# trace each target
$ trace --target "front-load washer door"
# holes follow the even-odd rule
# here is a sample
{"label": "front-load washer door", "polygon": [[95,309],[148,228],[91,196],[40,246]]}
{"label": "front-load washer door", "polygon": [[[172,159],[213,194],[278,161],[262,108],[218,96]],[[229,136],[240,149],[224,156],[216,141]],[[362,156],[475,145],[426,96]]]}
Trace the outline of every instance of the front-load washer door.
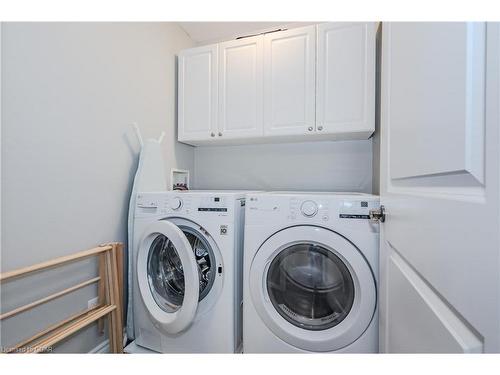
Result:
{"label": "front-load washer door", "polygon": [[215,240],[208,231],[197,223],[185,218],[175,217],[170,217],[162,220],[168,220],[179,228],[184,234],[188,240],[193,251],[198,266],[199,282],[199,302],[195,319],[201,318],[213,308],[219,299],[222,292],[223,282],[223,268],[222,255],[218,246]]}
{"label": "front-load washer door", "polygon": [[368,327],[374,315],[376,307],[376,284],[371,268],[364,257],[354,245],[339,234],[321,227],[307,226],[297,226],[287,228],[273,235],[263,243],[252,261],[249,278],[252,301],[259,315],[269,329],[282,340],[295,347],[310,351],[322,352],[338,350],[356,341]]}
{"label": "front-load washer door", "polygon": [[197,310],[199,298],[199,274],[198,267],[194,253],[189,241],[181,229],[173,223],[163,220],[151,224],[147,229],[140,243],[137,261],[137,277],[141,296],[156,326],[169,334],[176,334],[187,328],[193,320]]}

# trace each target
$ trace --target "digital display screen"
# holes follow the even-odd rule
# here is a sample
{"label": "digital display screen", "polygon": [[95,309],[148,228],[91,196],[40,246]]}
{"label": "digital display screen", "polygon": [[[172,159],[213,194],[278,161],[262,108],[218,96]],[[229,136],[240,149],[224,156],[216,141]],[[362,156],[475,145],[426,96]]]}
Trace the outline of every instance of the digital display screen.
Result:
{"label": "digital display screen", "polygon": [[369,215],[357,214],[339,214],[339,218],[344,219],[370,219],[370,217]]}
{"label": "digital display screen", "polygon": [[198,211],[205,212],[227,212],[227,208],[198,208]]}

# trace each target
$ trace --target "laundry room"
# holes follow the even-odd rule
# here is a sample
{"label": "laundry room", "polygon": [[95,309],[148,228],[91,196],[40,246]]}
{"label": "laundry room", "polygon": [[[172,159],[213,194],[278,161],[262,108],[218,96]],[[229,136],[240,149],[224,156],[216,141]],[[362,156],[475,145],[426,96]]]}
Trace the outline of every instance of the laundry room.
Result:
{"label": "laundry room", "polygon": [[[322,354],[315,368],[331,365],[333,358],[394,358],[388,354],[412,354],[410,361],[432,354],[489,353],[500,359],[500,23],[484,14],[456,18],[403,15],[357,14],[355,8],[342,17],[323,10],[303,17],[274,10],[273,17],[252,13],[203,16],[185,7],[177,16],[166,16],[164,9],[139,15],[107,16],[94,9],[77,18],[71,12],[30,14],[19,10],[0,14],[0,94],[1,142],[0,353],[96,354],[90,358],[149,358],[160,367],[174,354],[233,354],[222,358],[280,358],[279,354]],[[46,357],[4,355],[0,358]],[[309,366],[291,359],[290,366]]]}

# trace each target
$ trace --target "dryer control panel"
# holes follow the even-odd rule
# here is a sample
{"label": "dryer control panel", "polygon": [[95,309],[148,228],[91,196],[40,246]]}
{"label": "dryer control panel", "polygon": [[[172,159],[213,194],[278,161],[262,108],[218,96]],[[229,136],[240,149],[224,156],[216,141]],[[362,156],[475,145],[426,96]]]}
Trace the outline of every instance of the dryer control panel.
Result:
{"label": "dryer control panel", "polygon": [[368,223],[370,218],[369,210],[378,208],[380,199],[376,196],[365,194],[328,194],[324,193],[294,194],[263,193],[247,196],[247,222],[259,223],[266,221],[273,223],[277,221],[288,223],[290,225],[303,223],[331,225],[335,222],[340,223],[351,223],[358,222]]}

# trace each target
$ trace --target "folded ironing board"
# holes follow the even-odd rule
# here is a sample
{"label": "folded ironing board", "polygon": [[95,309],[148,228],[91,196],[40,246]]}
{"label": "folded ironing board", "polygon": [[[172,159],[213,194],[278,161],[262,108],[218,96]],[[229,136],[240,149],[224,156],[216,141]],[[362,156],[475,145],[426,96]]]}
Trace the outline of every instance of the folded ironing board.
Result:
{"label": "folded ironing board", "polygon": [[161,151],[161,142],[163,138],[163,132],[158,140],[153,139],[149,139],[143,143],[139,132],[136,126],[137,134],[141,144],[141,148],[137,170],[135,175],[129,204],[128,225],[128,290],[127,321],[126,332],[129,339],[135,339],[132,300],[133,302],[133,283],[134,263],[133,254],[135,253],[132,247],[134,243],[133,234],[133,224],[134,220],[136,196],[138,192],[153,191],[166,191],[165,166]]}

